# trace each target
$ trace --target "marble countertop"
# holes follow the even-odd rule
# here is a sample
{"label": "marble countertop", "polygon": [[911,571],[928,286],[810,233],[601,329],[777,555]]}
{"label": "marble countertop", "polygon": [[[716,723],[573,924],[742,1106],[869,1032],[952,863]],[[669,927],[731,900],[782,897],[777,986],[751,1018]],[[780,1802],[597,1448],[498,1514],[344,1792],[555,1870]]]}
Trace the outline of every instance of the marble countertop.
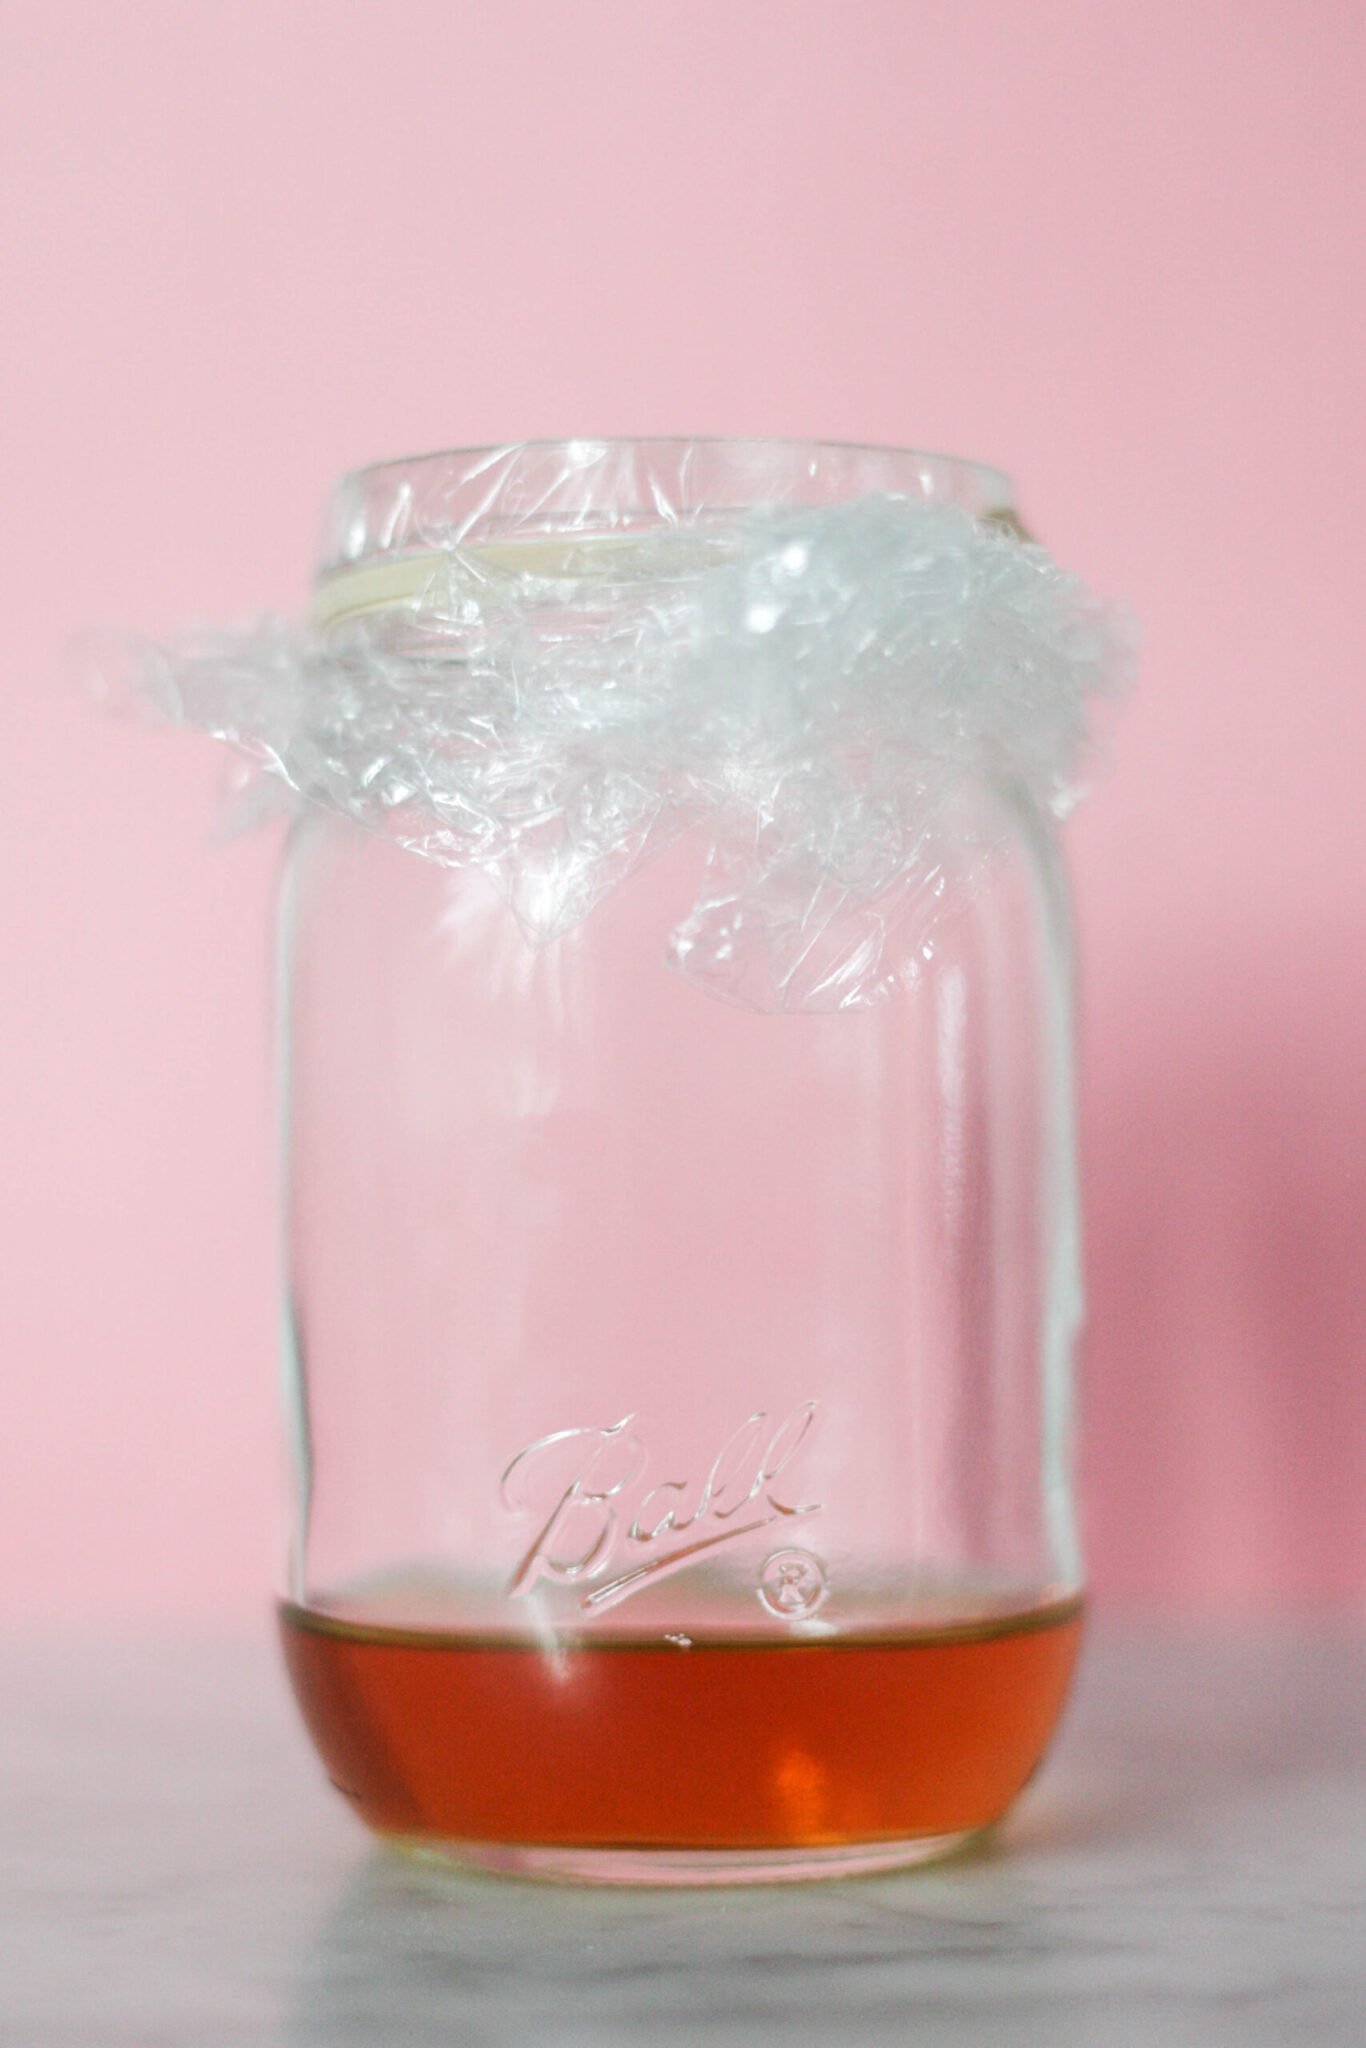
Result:
{"label": "marble countertop", "polygon": [[11,1642],[0,1655],[0,2042],[7,2048],[356,2048],[615,2047],[619,2044],[995,2044],[1175,2048],[1366,2043],[1366,1633],[1124,1632],[1101,1624],[1093,1632],[1077,1697],[1053,1759],[992,1847],[934,1869],[823,1885],[701,1893],[587,1891],[431,1874],[371,1844],[326,1784],[297,1726],[267,1634],[237,1643],[125,1641],[119,1648]]}

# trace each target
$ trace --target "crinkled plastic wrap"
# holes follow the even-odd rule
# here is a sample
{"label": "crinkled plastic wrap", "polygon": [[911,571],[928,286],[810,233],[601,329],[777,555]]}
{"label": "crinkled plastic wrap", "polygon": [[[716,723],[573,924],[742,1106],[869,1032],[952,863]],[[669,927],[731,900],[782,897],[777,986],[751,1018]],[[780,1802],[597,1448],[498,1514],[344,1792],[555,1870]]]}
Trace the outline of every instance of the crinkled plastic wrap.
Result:
{"label": "crinkled plastic wrap", "polygon": [[1124,612],[1100,603],[1006,518],[984,517],[942,496],[878,489],[830,502],[719,506],[693,491],[676,443],[655,471],[640,453],[613,469],[617,444],[580,443],[446,459],[460,488],[415,490],[401,464],[344,482],[333,505],[334,544],[309,625],[268,618],[246,629],[190,632],[138,655],[136,688],[166,716],[230,742],[303,801],[346,816],[430,861],[482,870],[498,887],[533,945],[557,939],[680,832],[699,833],[707,851],[701,887],[687,918],[664,941],[679,972],[715,993],[764,1009],[830,1008],[869,1003],[915,976],[947,895],[993,849],[980,807],[966,852],[960,797],[986,780],[1061,816],[1078,796],[1089,699],[1124,680],[1132,635]]}

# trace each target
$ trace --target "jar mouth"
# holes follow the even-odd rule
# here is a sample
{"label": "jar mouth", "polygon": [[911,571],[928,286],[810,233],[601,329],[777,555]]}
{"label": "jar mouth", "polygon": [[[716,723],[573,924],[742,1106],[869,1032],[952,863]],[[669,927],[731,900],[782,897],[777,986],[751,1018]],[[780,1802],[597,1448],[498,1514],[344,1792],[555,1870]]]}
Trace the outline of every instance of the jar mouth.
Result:
{"label": "jar mouth", "polygon": [[330,494],[318,576],[319,587],[372,565],[456,549],[491,549],[567,540],[579,544],[705,527],[761,506],[822,506],[880,494],[958,506],[976,517],[1014,522],[1013,485],[1005,472],[982,462],[913,448],[814,440],[708,437],[677,439],[659,437],[546,440],[447,450],[374,463],[343,474]]}

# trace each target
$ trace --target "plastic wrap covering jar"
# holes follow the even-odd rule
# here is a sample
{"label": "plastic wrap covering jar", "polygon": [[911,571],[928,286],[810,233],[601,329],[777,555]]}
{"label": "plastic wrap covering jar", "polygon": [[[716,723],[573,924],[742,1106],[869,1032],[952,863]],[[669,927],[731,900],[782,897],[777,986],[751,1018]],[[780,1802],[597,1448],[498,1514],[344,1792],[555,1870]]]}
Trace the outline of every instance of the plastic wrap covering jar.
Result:
{"label": "plastic wrap covering jar", "polygon": [[[397,666],[439,705],[472,690],[458,748],[507,755],[470,678],[494,643],[503,688],[543,690],[541,664],[571,648],[574,682],[541,704],[555,771],[533,749],[494,821],[464,814],[457,774],[431,804],[410,779],[381,794],[403,828],[370,829],[325,806],[293,826],[280,928],[288,1378],[298,1504],[281,1631],[298,1700],[332,1780],[384,1835],[485,1868],[587,1879],[693,1882],[816,1875],[907,1864],[948,1851],[997,1821],[1042,1758],[1065,1700],[1083,1592],[1071,1474],[1072,1345],[1079,1312],[1067,911],[1052,821],[1002,750],[933,777],[933,830],[920,835],[912,919],[793,904],[794,868],[753,881],[748,909],[719,883],[745,861],[685,733],[655,732],[662,787],[642,787],[634,709],[615,710],[669,608],[726,573],[729,536],[756,508],[939,507],[1024,554],[1007,482],[999,473],[918,453],[781,443],[568,444],[424,458],[367,470],[338,487],[314,627],[362,699]],[[769,715],[749,704],[725,777],[740,790]],[[696,689],[707,718],[727,717],[725,661]],[[488,796],[490,760],[469,778],[468,813]]]}

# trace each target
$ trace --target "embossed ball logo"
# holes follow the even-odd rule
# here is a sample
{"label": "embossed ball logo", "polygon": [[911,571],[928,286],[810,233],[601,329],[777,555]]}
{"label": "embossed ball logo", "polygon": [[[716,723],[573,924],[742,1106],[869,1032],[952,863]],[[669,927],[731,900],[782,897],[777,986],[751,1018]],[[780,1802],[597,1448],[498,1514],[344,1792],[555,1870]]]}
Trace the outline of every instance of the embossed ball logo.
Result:
{"label": "embossed ball logo", "polygon": [[776,1551],[769,1556],[761,1569],[757,1591],[760,1602],[775,1618],[791,1621],[802,1620],[814,1614],[824,1602],[828,1589],[824,1566],[813,1552],[793,1547]]}
{"label": "embossed ball logo", "polygon": [[[534,1517],[536,1528],[506,1587],[510,1597],[528,1596],[542,1583],[584,1587],[579,1602],[586,1615],[607,1611],[655,1582],[781,1521],[793,1522],[820,1513],[821,1502],[792,1495],[790,1469],[811,1430],[817,1406],[813,1399],[775,1421],[767,1410],[756,1411],[731,1433],[701,1477],[653,1475],[649,1450],[632,1414],[608,1428],[575,1428],[553,1432],[522,1449],[502,1474],[504,1507],[519,1516]],[[799,1620],[825,1597],[825,1575],[820,1563],[808,1552],[785,1547],[769,1559],[792,1567],[760,1585],[760,1596],[772,1614]]]}

